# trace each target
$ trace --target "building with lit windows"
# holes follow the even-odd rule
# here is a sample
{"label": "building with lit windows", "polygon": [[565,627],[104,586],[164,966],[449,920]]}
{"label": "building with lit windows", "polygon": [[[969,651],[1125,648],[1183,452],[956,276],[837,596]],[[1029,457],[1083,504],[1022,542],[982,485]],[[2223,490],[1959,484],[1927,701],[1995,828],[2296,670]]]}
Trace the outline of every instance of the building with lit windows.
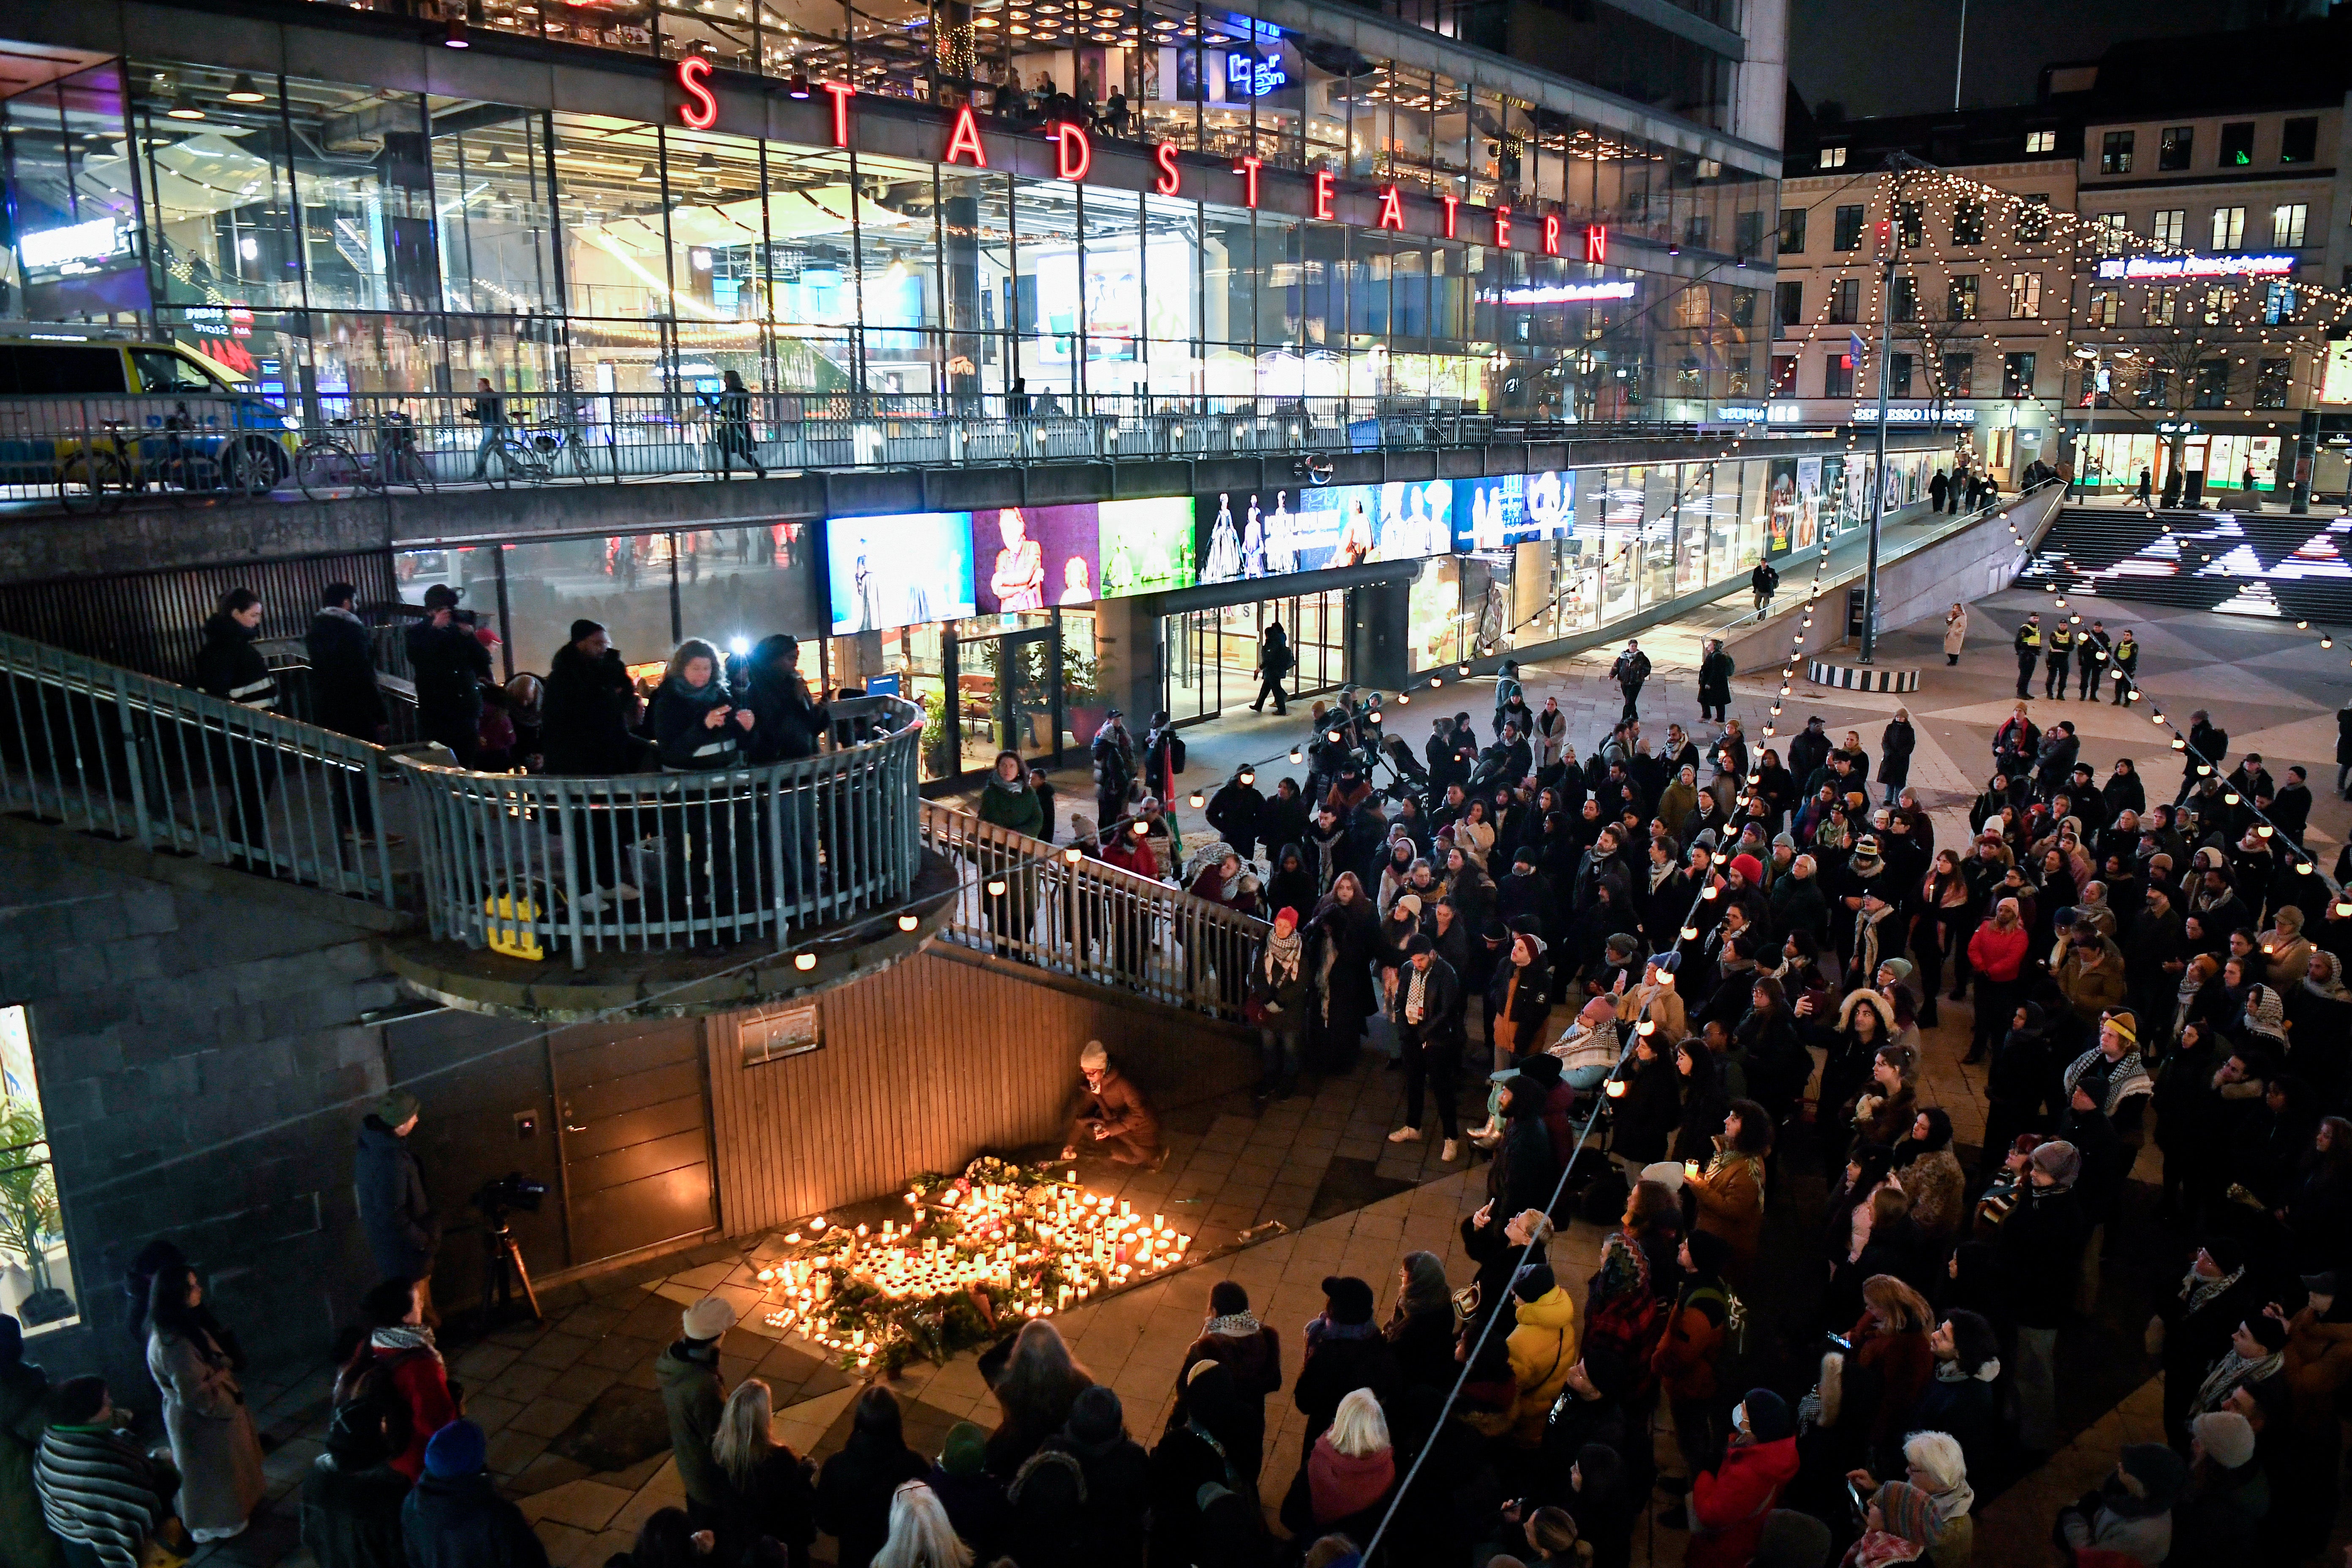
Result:
{"label": "building with lit windows", "polygon": [[[1795,426],[1876,417],[1881,335],[1892,317],[1885,374],[1890,423],[1945,430],[2011,489],[2027,464],[2054,455],[2064,376],[2071,251],[2053,216],[2073,211],[2080,128],[2061,106],[2042,106],[1809,125],[1791,132],[1779,220],[1770,374],[1772,418]],[[1877,224],[1889,223],[1898,258],[1891,291],[1882,284]],[[1959,175],[1965,184],[1890,167],[1905,158]]]}

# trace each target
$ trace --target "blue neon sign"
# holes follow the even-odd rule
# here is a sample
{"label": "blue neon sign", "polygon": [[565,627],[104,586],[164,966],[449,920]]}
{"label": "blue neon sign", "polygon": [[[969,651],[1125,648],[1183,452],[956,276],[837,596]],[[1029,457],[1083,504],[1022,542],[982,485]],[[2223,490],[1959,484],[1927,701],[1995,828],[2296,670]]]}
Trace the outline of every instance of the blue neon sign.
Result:
{"label": "blue neon sign", "polygon": [[1260,58],[1249,52],[1232,52],[1225,57],[1228,98],[1248,98],[1267,96],[1287,86],[1290,80],[1280,58]]}

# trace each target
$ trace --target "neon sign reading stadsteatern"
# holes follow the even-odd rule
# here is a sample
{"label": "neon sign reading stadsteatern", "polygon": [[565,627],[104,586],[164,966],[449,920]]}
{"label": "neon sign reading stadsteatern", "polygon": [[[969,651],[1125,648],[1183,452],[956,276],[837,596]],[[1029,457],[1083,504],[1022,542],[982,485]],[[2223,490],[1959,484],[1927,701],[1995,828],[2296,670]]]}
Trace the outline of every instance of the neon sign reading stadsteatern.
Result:
{"label": "neon sign reading stadsteatern", "polygon": [[2097,265],[2098,278],[2128,279],[2293,275],[2298,263],[2295,256],[2275,255],[2237,256],[2136,257],[2101,260]]}

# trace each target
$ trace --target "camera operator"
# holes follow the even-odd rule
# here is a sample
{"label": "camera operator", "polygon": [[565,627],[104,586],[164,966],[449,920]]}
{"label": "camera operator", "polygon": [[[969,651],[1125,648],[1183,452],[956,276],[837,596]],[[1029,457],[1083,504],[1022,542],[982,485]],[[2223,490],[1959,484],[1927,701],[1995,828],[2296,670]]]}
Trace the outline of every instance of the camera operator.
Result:
{"label": "camera operator", "polygon": [[413,1283],[421,1309],[421,1321],[437,1322],[431,1298],[430,1279],[442,1234],[441,1222],[433,1211],[409,1138],[418,1122],[422,1105],[414,1094],[395,1089],[383,1096],[359,1129],[353,1186],[362,1225],[379,1279]]}

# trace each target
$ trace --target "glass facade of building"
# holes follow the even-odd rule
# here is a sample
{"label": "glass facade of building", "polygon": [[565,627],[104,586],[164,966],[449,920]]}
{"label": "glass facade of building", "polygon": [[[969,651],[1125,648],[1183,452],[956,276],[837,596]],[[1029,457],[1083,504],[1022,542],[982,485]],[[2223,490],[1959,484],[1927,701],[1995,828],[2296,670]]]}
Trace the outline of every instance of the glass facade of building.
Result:
{"label": "glass facade of building", "polygon": [[[1097,149],[1164,141],[1192,155],[1183,196],[635,120],[143,58],[104,65],[0,103],[12,244],[0,253],[0,316],[44,321],[147,321],[274,394],[510,392],[714,390],[729,370],[767,395],[950,409],[998,395],[1379,399],[1379,406],[1569,420],[1695,419],[1761,391],[1769,260],[1750,271],[1777,181],[1486,91],[1270,31],[1237,76],[1228,18],[1188,13],[1173,31],[1139,15],[1101,27],[1203,42],[1020,48],[973,65],[1076,96],[1126,88],[1128,108],[1093,106]],[[1358,195],[1391,184],[1429,216],[1458,203],[1464,237],[1322,221],[1192,195],[1251,150],[1268,166],[1327,172]],[[809,71],[845,71],[902,120],[942,48],[928,20],[885,24],[859,10],[874,60],[791,46]],[[1036,112],[1009,83],[989,134],[1033,126]],[[1473,208],[1518,212],[1512,246],[1498,249]],[[1610,236],[1607,265],[1580,260],[1586,225]],[[972,11],[971,38],[1028,25]],[[1536,225],[1568,243],[1544,255]]]}

